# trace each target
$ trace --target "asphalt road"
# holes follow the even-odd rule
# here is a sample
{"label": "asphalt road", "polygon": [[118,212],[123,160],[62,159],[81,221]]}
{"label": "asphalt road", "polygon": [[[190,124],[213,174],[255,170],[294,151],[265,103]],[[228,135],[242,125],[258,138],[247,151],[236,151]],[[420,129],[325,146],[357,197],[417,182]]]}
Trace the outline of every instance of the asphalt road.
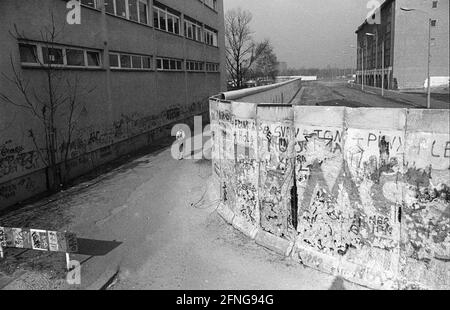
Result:
{"label": "asphalt road", "polygon": [[[320,81],[316,82],[307,82],[298,96],[294,101],[294,104],[301,105],[333,106],[362,107],[400,108],[426,108],[426,95],[419,93],[409,94],[394,92],[388,92],[384,98],[370,89],[365,92],[354,88],[350,88],[346,82],[337,81],[335,82],[325,82]],[[449,109],[450,105],[445,94],[436,94],[432,100],[432,108],[439,109]]]}

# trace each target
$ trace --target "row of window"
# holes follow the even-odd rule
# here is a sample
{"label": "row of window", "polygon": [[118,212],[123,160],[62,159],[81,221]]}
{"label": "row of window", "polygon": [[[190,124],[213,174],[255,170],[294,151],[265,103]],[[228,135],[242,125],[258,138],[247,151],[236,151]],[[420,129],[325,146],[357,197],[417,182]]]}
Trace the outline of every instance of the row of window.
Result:
{"label": "row of window", "polygon": [[50,46],[46,44],[41,44],[19,43],[20,60],[23,64],[34,65],[49,65],[73,67],[80,67],[99,68],[101,65],[100,53],[99,51],[84,49],[69,47],[62,47]]}
{"label": "row of window", "polygon": [[[205,29],[203,31],[203,24],[193,19],[186,16],[184,23],[184,36],[190,39],[207,44],[213,46],[218,46],[218,32],[215,30],[205,25]],[[181,35],[181,31],[180,24],[181,18],[175,11],[171,10],[166,7],[160,7],[155,5],[153,10],[154,28],[178,35]]]}
{"label": "row of window", "polygon": [[180,17],[172,13],[166,8],[161,8],[154,6],[154,27],[158,29],[179,35],[180,33]]}
{"label": "row of window", "polygon": [[[104,0],[106,13],[114,15],[143,24],[149,25],[148,10],[148,4],[147,0]],[[175,11],[161,5],[154,5],[153,10],[153,22],[155,28],[161,30],[178,35],[181,35],[181,29],[180,24],[181,19],[180,14]],[[213,29],[206,29],[203,33],[203,24],[188,17],[187,16],[184,25],[184,34],[187,38],[213,46],[217,46],[217,40],[218,32]],[[99,8],[99,0],[81,0],[81,4],[94,8]],[[204,3],[212,8],[216,9],[217,5],[216,1],[205,1]]]}
{"label": "row of window", "polygon": [[186,61],[186,70],[189,71],[204,71],[204,64],[203,62],[195,61]]}
{"label": "row of window", "polygon": [[152,56],[147,56],[128,54],[110,53],[109,56],[110,67],[116,69],[137,69],[148,70],[152,69]]}
{"label": "row of window", "polygon": [[[52,46],[41,43],[37,43],[19,42],[20,59],[22,64],[27,65],[51,65],[65,67],[72,67],[101,68],[101,52],[97,50],[86,49],[82,48],[59,46]],[[151,70],[153,66],[153,57],[149,55],[143,55],[111,52],[109,55],[109,61],[111,69],[124,69]],[[178,71],[183,71],[182,65],[184,61],[180,59],[158,57],[156,60],[157,70]],[[200,61],[186,60],[186,71],[204,71],[205,63]],[[219,64],[215,63],[206,63],[206,72],[219,72]]]}
{"label": "row of window", "polygon": [[[147,0],[104,0],[105,7],[105,11],[109,14],[115,15],[123,18],[144,24],[148,25],[149,21],[148,16],[148,4]],[[99,0],[81,0],[81,3],[86,6],[99,9],[100,5]]]}
{"label": "row of window", "polygon": [[217,63],[206,63],[206,71],[209,72],[218,72],[219,70],[219,64]]}
{"label": "row of window", "polygon": [[203,28],[202,24],[193,20],[186,19],[184,23],[185,35],[188,38],[197,41],[202,42],[203,40]]}

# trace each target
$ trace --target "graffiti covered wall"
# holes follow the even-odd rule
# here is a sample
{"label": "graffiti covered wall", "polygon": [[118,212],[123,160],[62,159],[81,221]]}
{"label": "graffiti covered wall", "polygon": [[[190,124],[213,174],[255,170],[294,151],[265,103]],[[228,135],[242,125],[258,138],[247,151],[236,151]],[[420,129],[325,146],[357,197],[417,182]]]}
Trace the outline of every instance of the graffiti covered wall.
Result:
{"label": "graffiti covered wall", "polygon": [[[198,115],[206,116],[204,122],[208,117],[208,102],[206,98],[185,106],[172,106],[167,108],[159,114],[146,116],[138,113],[123,114],[111,123],[107,124],[93,122],[76,130],[70,143],[61,142],[58,147],[58,152],[63,153],[67,148],[68,152],[68,172],[70,179],[79,176],[101,165],[124,155],[138,150],[161,138],[170,136],[171,124],[183,121],[192,126],[193,116]],[[46,179],[45,166],[37,151],[32,149],[27,139],[22,139],[27,145],[11,139],[0,143],[0,210],[15,203],[46,191]]]}
{"label": "graffiti covered wall", "polygon": [[[222,200],[235,215],[245,208],[258,209],[251,214],[259,214],[259,218],[245,218],[260,231],[270,234],[293,245],[290,255],[305,265],[373,288],[394,289],[420,288],[433,289],[450,289],[450,156],[449,111],[394,109],[353,109],[341,107],[299,107],[260,105],[256,110],[256,128],[247,127],[246,137],[257,136],[257,150],[250,166],[241,167],[237,159],[247,153],[234,153],[235,166],[226,165],[217,151],[213,163],[217,178],[223,183],[246,174],[254,174],[256,163],[258,174],[257,193],[245,194],[253,200],[228,200],[229,194],[222,195]],[[242,125],[231,112],[226,126],[220,126],[212,117],[213,135],[233,136]],[[213,100],[211,104],[211,115],[218,114],[217,105],[235,105]],[[213,140],[214,150],[222,148],[221,139]]]}

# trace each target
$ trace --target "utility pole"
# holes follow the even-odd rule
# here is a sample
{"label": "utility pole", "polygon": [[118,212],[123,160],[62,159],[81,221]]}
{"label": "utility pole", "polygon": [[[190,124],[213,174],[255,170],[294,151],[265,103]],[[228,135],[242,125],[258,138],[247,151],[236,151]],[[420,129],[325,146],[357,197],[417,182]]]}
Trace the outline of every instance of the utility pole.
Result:
{"label": "utility pole", "polygon": [[431,110],[431,75],[430,71],[431,61],[431,36],[432,20],[429,13],[425,11],[419,9],[413,8],[401,7],[400,10],[407,12],[411,12],[415,11],[423,13],[427,15],[428,17],[428,54],[427,75],[427,104],[427,108]]}

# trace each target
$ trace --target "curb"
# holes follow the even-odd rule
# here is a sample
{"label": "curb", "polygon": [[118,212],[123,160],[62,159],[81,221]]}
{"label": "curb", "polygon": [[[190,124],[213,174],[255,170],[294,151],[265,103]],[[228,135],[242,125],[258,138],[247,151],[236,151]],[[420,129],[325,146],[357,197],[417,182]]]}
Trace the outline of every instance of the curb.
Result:
{"label": "curb", "polygon": [[119,271],[119,267],[118,266],[114,268],[110,267],[104,272],[102,274],[96,281],[85,288],[85,290],[101,290],[105,289],[108,283],[112,282],[113,279],[118,275]]}
{"label": "curb", "polygon": [[294,243],[261,230],[259,230],[256,236],[255,241],[257,244],[275,252],[284,256],[289,257],[294,247]]}
{"label": "curb", "polygon": [[234,228],[235,228],[253,240],[255,239],[257,234],[259,230],[258,227],[255,226],[251,224],[247,221],[241,217],[235,215],[232,224]]}
{"label": "curb", "polygon": [[235,216],[231,209],[226,205],[221,202],[218,207],[217,210],[218,214],[228,223],[231,225],[232,225],[233,221]]}

